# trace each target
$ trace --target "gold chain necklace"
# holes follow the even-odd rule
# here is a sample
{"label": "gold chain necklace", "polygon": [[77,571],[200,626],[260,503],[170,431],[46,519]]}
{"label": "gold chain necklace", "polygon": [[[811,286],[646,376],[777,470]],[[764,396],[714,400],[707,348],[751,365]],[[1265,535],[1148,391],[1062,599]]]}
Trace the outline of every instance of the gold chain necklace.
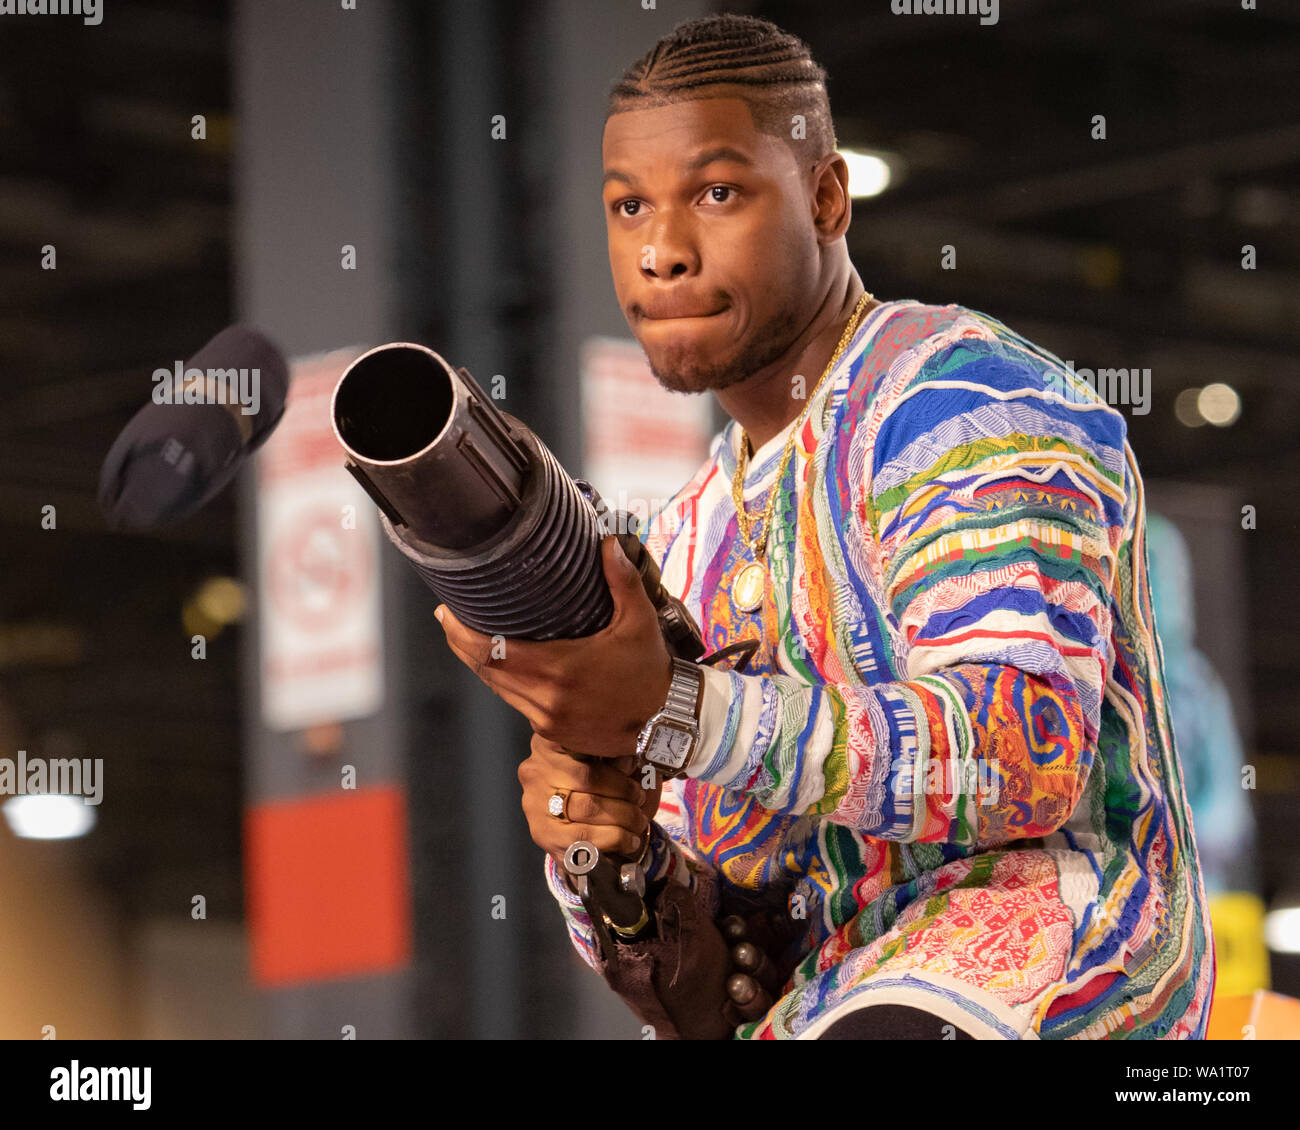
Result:
{"label": "gold chain necklace", "polygon": [[755,542],[751,537],[751,526],[743,495],[744,479],[749,461],[749,438],[742,427],[741,434],[741,450],[732,484],[732,494],[741,533],[756,560],[743,568],[732,589],[733,600],[743,612],[754,612],[762,605],[766,589],[766,571],[760,562],[764,556],[777,496],[801,425],[823,383],[833,369],[856,330],[868,303],[874,301],[873,294],[863,292],[827,366],[807,400],[786,441],[783,455],[764,513],[761,540]]}

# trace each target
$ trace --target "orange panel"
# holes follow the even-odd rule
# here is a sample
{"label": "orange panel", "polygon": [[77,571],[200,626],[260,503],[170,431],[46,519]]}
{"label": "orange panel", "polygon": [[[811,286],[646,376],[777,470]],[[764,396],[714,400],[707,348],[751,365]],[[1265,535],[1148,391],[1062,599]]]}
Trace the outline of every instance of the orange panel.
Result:
{"label": "orange panel", "polygon": [[1252,997],[1237,995],[1221,995],[1216,993],[1213,999],[1206,1035],[1206,1040],[1239,1040],[1243,1038],[1243,1031],[1248,1022],[1252,1003]]}
{"label": "orange panel", "polygon": [[263,987],[271,987],[382,972],[410,963],[411,937],[405,796],[400,788],[386,786],[251,806],[245,815],[245,871],[254,981]]}
{"label": "orange panel", "polygon": [[1265,1040],[1300,1040],[1300,1000],[1264,990],[1259,990],[1249,996],[1215,996],[1206,1038],[1212,1040],[1238,1040],[1244,1037]]}

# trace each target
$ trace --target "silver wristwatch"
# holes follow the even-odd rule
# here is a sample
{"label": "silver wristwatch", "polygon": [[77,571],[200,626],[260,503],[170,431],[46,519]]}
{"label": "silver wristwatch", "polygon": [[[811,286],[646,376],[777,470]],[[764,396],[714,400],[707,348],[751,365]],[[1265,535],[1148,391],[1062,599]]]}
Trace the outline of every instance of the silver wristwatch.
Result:
{"label": "silver wristwatch", "polygon": [[670,779],[681,775],[699,744],[699,724],[704,685],[704,674],[698,664],[675,656],[672,660],[673,673],[665,706],[648,720],[638,736],[637,754],[639,765],[652,765],[661,778]]}

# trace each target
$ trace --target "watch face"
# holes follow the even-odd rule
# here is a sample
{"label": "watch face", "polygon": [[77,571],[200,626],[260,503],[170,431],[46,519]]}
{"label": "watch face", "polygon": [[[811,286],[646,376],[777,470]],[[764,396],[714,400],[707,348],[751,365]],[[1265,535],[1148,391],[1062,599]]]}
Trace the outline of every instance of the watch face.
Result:
{"label": "watch face", "polygon": [[685,763],[694,744],[695,738],[690,732],[670,724],[660,723],[651,733],[645,753],[646,760],[672,770],[680,769]]}

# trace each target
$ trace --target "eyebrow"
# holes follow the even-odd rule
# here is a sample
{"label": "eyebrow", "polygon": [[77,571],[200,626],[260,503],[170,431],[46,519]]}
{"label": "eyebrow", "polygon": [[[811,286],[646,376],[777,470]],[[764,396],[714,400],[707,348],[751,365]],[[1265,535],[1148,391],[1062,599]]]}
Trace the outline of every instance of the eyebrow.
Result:
{"label": "eyebrow", "polygon": [[[686,165],[685,171],[689,173],[695,172],[715,162],[728,161],[748,167],[753,167],[753,162],[748,156],[736,149],[728,146],[720,146],[701,152]],[[602,181],[602,188],[611,181],[618,180],[630,185],[635,185],[635,178],[629,174],[617,169],[611,169],[605,172]]]}
{"label": "eyebrow", "polygon": [[731,147],[721,146],[704,151],[695,157],[687,166],[687,171],[693,172],[717,161],[729,161],[746,166],[752,167],[753,161],[743,153]]}

